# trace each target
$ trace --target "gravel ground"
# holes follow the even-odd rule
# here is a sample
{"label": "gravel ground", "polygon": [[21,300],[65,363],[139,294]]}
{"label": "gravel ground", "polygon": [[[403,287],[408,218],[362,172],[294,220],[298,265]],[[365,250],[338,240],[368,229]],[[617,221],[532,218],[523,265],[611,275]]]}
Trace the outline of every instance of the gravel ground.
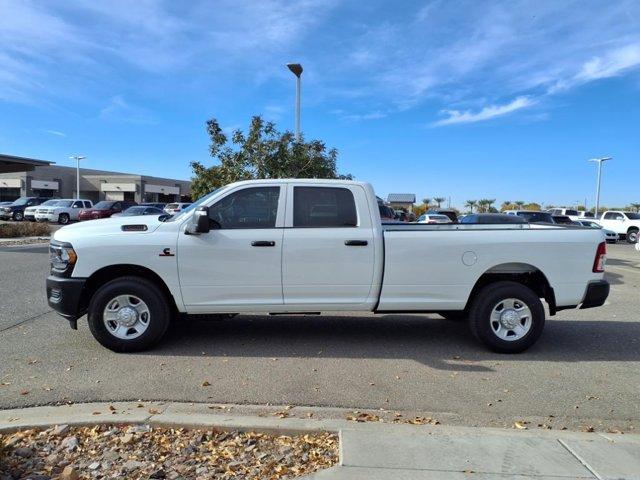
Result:
{"label": "gravel ground", "polygon": [[28,479],[46,480],[54,478],[65,480],[115,478],[138,479],[284,479],[304,475],[335,465],[338,460],[338,440],[336,435],[325,433],[290,436],[279,436],[256,433],[226,432],[211,430],[196,430],[152,428],[147,425],[124,426],[104,425],[74,428],[63,425],[44,430],[26,430],[0,436],[0,480]]}

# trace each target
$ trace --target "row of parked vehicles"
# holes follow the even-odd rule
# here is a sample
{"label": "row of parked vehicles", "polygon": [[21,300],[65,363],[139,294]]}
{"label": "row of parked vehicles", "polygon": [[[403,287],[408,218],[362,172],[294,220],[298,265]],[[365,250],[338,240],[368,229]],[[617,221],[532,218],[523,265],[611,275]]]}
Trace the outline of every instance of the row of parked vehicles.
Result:
{"label": "row of parked vehicles", "polygon": [[630,243],[638,243],[640,227],[640,213],[624,211],[606,211],[597,218],[590,212],[564,208],[556,208],[545,211],[519,210],[508,210],[502,213],[473,213],[459,216],[455,210],[444,210],[428,211],[416,218],[413,213],[401,211],[395,211],[386,205],[379,204],[380,215],[384,223],[405,223],[442,224],[454,223],[467,224],[502,224],[517,223],[569,225],[602,230],[607,243],[615,243],[623,239]]}
{"label": "row of parked vehicles", "polygon": [[115,216],[160,215],[165,214],[172,215],[181,211],[191,203],[155,203],[151,202],[138,204],[130,201],[101,201],[95,204],[89,199],[55,199],[43,197],[22,197],[12,202],[0,202],[0,219],[7,220],[21,221],[26,220],[31,221],[52,222],[66,225],[73,221],[79,221],[90,220]]}

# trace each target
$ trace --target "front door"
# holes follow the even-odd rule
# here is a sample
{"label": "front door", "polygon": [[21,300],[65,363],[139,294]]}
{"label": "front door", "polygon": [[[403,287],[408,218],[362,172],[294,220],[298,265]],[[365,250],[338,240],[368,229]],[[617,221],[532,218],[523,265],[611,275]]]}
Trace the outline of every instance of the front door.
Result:
{"label": "front door", "polygon": [[212,227],[209,233],[197,235],[187,235],[181,231],[178,242],[178,267],[183,300],[189,313],[226,312],[232,313],[255,308],[263,304],[267,310],[270,305],[278,306],[283,304],[281,269],[285,189],[281,186],[270,183],[263,186],[240,187],[231,191],[208,208]]}

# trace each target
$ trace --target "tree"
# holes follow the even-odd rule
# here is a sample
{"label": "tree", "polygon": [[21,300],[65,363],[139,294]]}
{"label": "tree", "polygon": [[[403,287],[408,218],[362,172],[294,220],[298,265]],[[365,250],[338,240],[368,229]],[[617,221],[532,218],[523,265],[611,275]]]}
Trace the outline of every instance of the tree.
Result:
{"label": "tree", "polygon": [[478,212],[488,212],[494,210],[496,210],[491,206],[495,203],[495,199],[480,199],[482,200],[478,200]]}
{"label": "tree", "polygon": [[504,211],[514,209],[515,203],[509,200],[505,200],[502,204],[500,208],[501,211]]}
{"label": "tree", "polygon": [[465,203],[465,207],[466,207],[469,209],[470,213],[473,213],[474,206],[475,208],[477,204],[477,201],[475,200],[467,200]]}
{"label": "tree", "polygon": [[524,204],[524,208],[525,210],[536,211],[541,211],[542,208],[540,204],[533,202],[532,202],[525,205]]}
{"label": "tree", "polygon": [[631,203],[630,206],[631,208],[635,209],[636,212],[640,213],[640,203]]}
{"label": "tree", "polygon": [[431,198],[423,198],[422,201],[425,207],[425,211],[427,211],[431,202]]}
{"label": "tree", "polygon": [[522,209],[526,202],[519,200],[514,202],[513,202],[517,207],[517,209]]}
{"label": "tree", "polygon": [[433,201],[434,200],[437,204],[438,209],[439,208],[441,207],[441,203],[445,201],[447,199],[443,197],[434,197]]}
{"label": "tree", "polygon": [[239,129],[232,132],[230,144],[217,119],[210,119],[206,124],[206,129],[211,141],[209,148],[210,154],[219,164],[208,167],[199,162],[191,162],[193,173],[191,189],[194,200],[223,185],[241,180],[276,178],[337,178],[352,179],[352,175],[341,175],[336,172],[337,149],[328,149],[322,140],[312,140],[307,142],[302,138],[297,142],[294,134],[288,131],[280,132],[272,122],[265,122],[259,115],[251,118],[249,129],[246,135]]}

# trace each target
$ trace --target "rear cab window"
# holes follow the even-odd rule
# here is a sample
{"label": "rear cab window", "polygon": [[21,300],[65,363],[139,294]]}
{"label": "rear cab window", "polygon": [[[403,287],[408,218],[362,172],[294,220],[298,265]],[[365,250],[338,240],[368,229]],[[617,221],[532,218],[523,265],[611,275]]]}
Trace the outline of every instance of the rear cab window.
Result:
{"label": "rear cab window", "polygon": [[293,228],[350,228],[358,226],[358,218],[354,196],[350,189],[342,187],[293,186]]}

